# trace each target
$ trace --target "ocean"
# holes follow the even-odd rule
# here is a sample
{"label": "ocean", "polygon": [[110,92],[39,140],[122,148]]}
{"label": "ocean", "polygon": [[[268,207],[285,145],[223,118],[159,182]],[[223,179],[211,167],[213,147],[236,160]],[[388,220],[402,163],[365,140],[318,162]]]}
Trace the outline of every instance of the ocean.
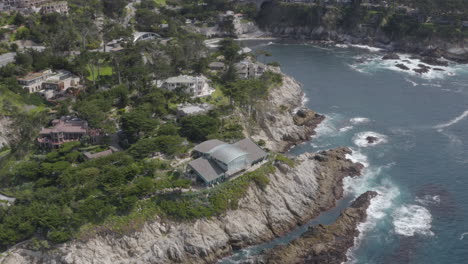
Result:
{"label": "ocean", "polygon": [[[366,264],[407,263],[422,264],[432,263],[449,264],[468,263],[468,65],[451,64],[421,75],[417,73],[400,69],[394,64],[403,63],[412,69],[422,62],[409,55],[400,54],[400,60],[382,60],[383,53],[376,49],[363,46],[355,47],[342,45],[326,47],[303,44],[266,42],[262,41],[245,41],[245,46],[270,52],[273,56],[257,58],[262,62],[275,61],[280,62],[282,70],[302,83],[306,97],[305,106],[326,115],[327,119],[318,127],[316,137],[291,149],[290,154],[295,155],[343,146],[347,146],[353,149],[352,159],[363,163],[366,167],[362,177],[345,180],[345,196],[336,207],[288,234],[268,243],[239,251],[218,263],[237,263],[259,253],[264,249],[287,243],[305,231],[309,225],[332,223],[343,209],[356,197],[368,190],[378,191],[379,196],[373,200],[369,209],[367,221],[359,226],[361,234],[356,240],[355,247],[348,251],[349,263]],[[377,141],[370,145],[365,139],[369,136],[377,137]]]}

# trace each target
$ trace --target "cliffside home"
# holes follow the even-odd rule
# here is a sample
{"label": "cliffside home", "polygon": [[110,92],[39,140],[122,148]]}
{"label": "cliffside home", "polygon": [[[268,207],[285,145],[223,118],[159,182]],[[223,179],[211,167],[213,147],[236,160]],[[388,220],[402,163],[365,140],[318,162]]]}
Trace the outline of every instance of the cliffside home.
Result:
{"label": "cliffside home", "polygon": [[31,93],[38,92],[47,99],[50,99],[54,97],[72,87],[77,88],[79,87],[80,78],[77,76],[69,72],[64,70],[60,70],[54,73],[50,70],[45,70],[45,71],[34,73],[30,73],[24,77],[18,78],[18,83],[26,89]]}
{"label": "cliffside home", "polygon": [[17,79],[18,83],[19,84],[29,91],[29,93],[39,92],[42,88],[42,83],[46,80],[52,75],[52,71],[50,70],[45,70],[40,72],[30,73],[23,77]]}
{"label": "cliffside home", "polygon": [[200,180],[206,185],[209,186],[224,181],[233,176],[263,161],[267,158],[268,154],[250,139],[246,138],[233,144],[228,144],[222,141],[214,139],[206,141],[196,146],[193,150],[192,155],[197,158],[189,163],[187,167],[187,174]]}
{"label": "cliffside home", "polygon": [[213,106],[207,103],[199,104],[190,104],[186,103],[188,104],[182,104],[178,106],[177,111],[177,118],[181,118],[185,116],[190,116],[204,114],[213,109]]}
{"label": "cliffside home", "polygon": [[234,65],[239,78],[244,79],[253,79],[258,78],[262,76],[266,70],[267,66],[263,64],[258,62],[253,62],[249,60],[244,60]]}
{"label": "cliffside home", "polygon": [[67,15],[69,10],[67,1],[42,0],[2,0],[2,3],[0,3],[0,11],[14,11],[29,12],[33,12],[47,14],[55,12]]}
{"label": "cliffside home", "polygon": [[210,88],[209,81],[205,76],[194,76],[180,75],[180,76],[168,78],[158,85],[159,86],[164,89],[171,91],[178,89],[184,89],[185,93],[192,95],[194,97],[200,97],[207,96],[213,93],[214,89]]}
{"label": "cliffside home", "polygon": [[208,66],[209,69],[213,71],[224,71],[226,69],[226,65],[222,62],[217,62],[218,61],[214,62],[211,62]]}
{"label": "cliffside home", "polygon": [[69,10],[68,5],[69,4],[65,1],[56,1],[52,2],[45,3],[39,6],[39,11],[43,14],[57,13],[65,15],[68,15]]}
{"label": "cliffside home", "polygon": [[90,129],[87,122],[78,118],[74,117],[67,116],[52,121],[52,128],[43,128],[40,132],[39,136],[37,140],[41,147],[51,149],[56,149],[60,147],[63,143],[78,141],[82,139],[83,137],[88,136],[91,142],[94,143],[98,141],[101,135],[101,131],[97,129]]}

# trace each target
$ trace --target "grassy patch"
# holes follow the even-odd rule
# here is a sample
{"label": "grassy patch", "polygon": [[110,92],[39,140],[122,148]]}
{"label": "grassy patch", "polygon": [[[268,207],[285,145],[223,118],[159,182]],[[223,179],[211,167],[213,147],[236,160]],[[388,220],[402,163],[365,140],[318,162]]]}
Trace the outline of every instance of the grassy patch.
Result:
{"label": "grassy patch", "polygon": [[294,167],[295,165],[295,164],[294,160],[291,159],[282,154],[276,154],[275,159],[275,161],[284,163],[290,167]]}
{"label": "grassy patch", "polygon": [[156,4],[156,5],[161,6],[165,6],[166,4],[166,0],[154,0]]}
{"label": "grassy patch", "polygon": [[105,66],[95,67],[93,73],[93,69],[89,64],[87,68],[89,72],[89,74],[87,77],[88,80],[93,81],[96,79],[97,79],[98,73],[102,76],[109,76],[113,74],[113,68],[110,66]]}
{"label": "grassy patch", "polygon": [[210,96],[202,98],[202,101],[216,106],[220,106],[229,105],[229,98],[224,95],[219,85],[215,85],[215,90]]}

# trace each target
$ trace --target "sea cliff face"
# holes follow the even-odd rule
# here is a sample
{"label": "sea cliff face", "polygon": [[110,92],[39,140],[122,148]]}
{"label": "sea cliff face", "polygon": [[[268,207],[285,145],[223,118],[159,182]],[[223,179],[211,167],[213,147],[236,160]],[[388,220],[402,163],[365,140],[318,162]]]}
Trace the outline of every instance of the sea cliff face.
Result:
{"label": "sea cliff face", "polygon": [[285,152],[292,146],[300,143],[309,140],[311,135],[315,134],[315,129],[325,118],[325,116],[318,114],[311,110],[303,107],[304,94],[301,87],[301,84],[291,77],[282,73],[278,67],[269,67],[270,71],[281,74],[283,78],[282,84],[271,89],[268,98],[257,104],[253,116],[256,124],[244,125],[247,129],[247,134],[257,141],[262,140],[266,142],[265,147],[276,152]]}
{"label": "sea cliff face", "polygon": [[70,264],[101,263],[105,264],[130,263],[213,263],[219,258],[229,254],[235,249],[267,241],[284,233],[316,216],[321,212],[334,206],[336,201],[343,195],[342,179],[346,176],[358,176],[363,164],[355,163],[345,158],[351,151],[345,147],[313,154],[307,153],[295,158],[295,166],[291,167],[283,163],[276,163],[277,171],[270,175],[270,184],[263,190],[252,184],[246,195],[239,203],[239,208],[214,219],[204,219],[193,222],[178,223],[161,219],[145,224],[140,231],[120,237],[110,234],[97,236],[86,241],[72,241],[58,246],[46,252],[31,251],[24,245],[13,248],[3,254],[0,263],[5,264],[38,263],[65,263]]}

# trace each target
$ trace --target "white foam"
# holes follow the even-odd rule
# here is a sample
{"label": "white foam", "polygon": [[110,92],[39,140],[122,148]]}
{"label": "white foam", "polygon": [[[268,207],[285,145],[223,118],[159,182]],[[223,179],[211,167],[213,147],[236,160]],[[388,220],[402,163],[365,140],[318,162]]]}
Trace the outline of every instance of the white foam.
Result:
{"label": "white foam", "polygon": [[339,131],[342,132],[346,132],[354,128],[352,127],[354,126],[347,126],[340,128]]}
{"label": "white foam", "polygon": [[[362,132],[355,135],[353,139],[354,144],[360,147],[367,147],[385,143],[388,141],[386,136],[385,135],[370,131],[365,131],[367,132]],[[369,137],[373,137],[377,138],[374,143],[369,143],[367,139]]]}
{"label": "white foam", "polygon": [[409,205],[404,205],[395,210],[392,216],[393,218],[393,223],[395,232],[400,235],[409,237],[413,236],[417,234],[421,235],[430,236],[435,235],[431,230],[432,217],[428,209],[422,206],[418,205],[411,204]]}
{"label": "white foam", "polygon": [[[442,79],[449,76],[454,76],[460,73],[468,72],[468,66],[459,64],[453,64],[453,63],[448,66],[434,66],[426,64],[420,60],[416,58],[412,58],[412,56],[408,54],[398,54],[400,58],[396,60],[392,59],[386,60],[382,60],[381,55],[374,55],[371,57],[369,57],[363,62],[358,63],[350,65],[350,67],[357,71],[364,73],[370,73],[384,69],[385,70],[390,70],[399,72],[425,79],[431,80],[436,79]],[[420,64],[424,65],[430,68],[427,73],[418,73],[413,70],[420,69]],[[396,66],[398,64],[404,64],[408,69],[407,71]],[[414,86],[419,85],[419,84],[408,79],[406,80]],[[442,71],[434,70],[434,68],[442,69]]]}
{"label": "white foam", "polygon": [[357,228],[360,234],[354,239],[354,244],[352,248],[348,249],[347,254],[348,263],[354,264],[358,262],[353,255],[353,252],[359,247],[361,242],[363,238],[367,233],[375,228],[380,221],[388,215],[388,212],[394,204],[394,200],[400,195],[400,193],[397,187],[390,183],[386,183],[386,184],[374,190],[379,194],[372,199],[370,204],[366,212],[367,213],[367,217],[366,221],[359,224]]}
{"label": "white foam", "polygon": [[354,44],[349,46],[362,49],[370,50],[368,51],[374,52],[378,52],[383,50],[383,49],[375,47],[373,47],[366,45],[362,45]]}
{"label": "white foam", "polygon": [[352,153],[350,154],[346,154],[345,157],[355,163],[359,163],[358,162],[364,165],[365,168],[369,167],[369,165],[368,158],[358,150],[352,149]]}
{"label": "white foam", "polygon": [[354,117],[356,118],[351,118],[350,121],[352,124],[358,124],[370,122],[370,119],[369,118],[361,117]]}
{"label": "white foam", "polygon": [[413,87],[416,86],[420,85],[419,84],[413,81],[408,78],[405,78],[405,80],[411,84],[412,84]]}
{"label": "white foam", "polygon": [[441,200],[439,195],[433,195],[435,196],[428,195],[426,195],[422,197],[418,197],[414,200],[417,202],[425,206],[439,204]]}
{"label": "white foam", "polygon": [[338,130],[335,126],[334,123],[338,117],[339,120],[339,114],[335,114],[333,113],[331,114],[326,114],[325,116],[325,120],[318,125],[316,129],[315,128],[316,133],[315,137],[320,137],[325,135],[328,136],[337,134]]}
{"label": "white foam", "polygon": [[460,240],[463,240],[466,235],[468,235],[468,232],[464,232],[466,233],[462,233],[460,237]]}
{"label": "white foam", "polygon": [[339,48],[349,48],[349,45],[343,44],[336,44],[335,46]]}
{"label": "white foam", "polygon": [[434,126],[434,128],[438,129],[442,129],[453,125],[461,121],[468,116],[468,110],[466,110],[460,115],[446,123],[444,123]]}

